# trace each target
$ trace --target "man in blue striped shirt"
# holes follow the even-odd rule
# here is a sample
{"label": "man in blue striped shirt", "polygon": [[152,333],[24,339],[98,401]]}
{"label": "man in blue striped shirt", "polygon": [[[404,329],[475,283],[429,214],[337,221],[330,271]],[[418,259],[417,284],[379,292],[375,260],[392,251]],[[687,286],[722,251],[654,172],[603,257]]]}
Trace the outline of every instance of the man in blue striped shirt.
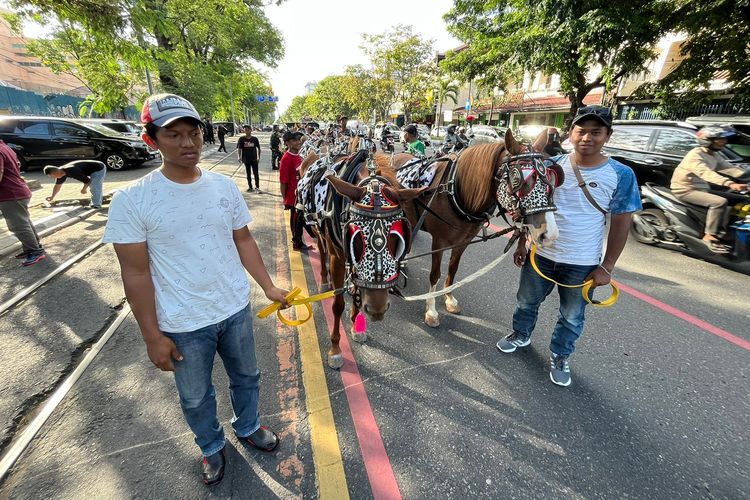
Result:
{"label": "man in blue striped shirt", "polygon": [[[612,116],[608,108],[597,106],[588,106],[579,109],[572,122],[570,140],[574,148],[573,153],[552,158],[562,166],[565,174],[564,184],[555,189],[554,198],[557,209],[554,215],[559,229],[559,238],[537,252],[537,263],[541,272],[560,283],[574,285],[592,279],[596,287],[609,284],[616,262],[625,246],[631,222],[632,213],[642,209],[636,177],[630,168],[601,154],[602,148],[612,134]],[[526,241],[521,241],[514,255],[516,265],[522,268],[516,307],[513,317],[513,332],[497,343],[497,348],[504,353],[514,352],[518,348],[528,346],[536,323],[539,306],[554,288],[555,284],[541,277],[532,267],[527,258]],[[583,331],[586,303],[579,288],[558,287],[560,302],[558,320],[553,332],[550,347],[550,378],[555,385],[568,386],[571,382],[569,358],[575,349],[575,343]],[[591,202],[577,180],[576,167],[585,182],[585,188],[598,207]],[[610,223],[606,252],[603,251],[606,222],[605,212],[609,215]]]}

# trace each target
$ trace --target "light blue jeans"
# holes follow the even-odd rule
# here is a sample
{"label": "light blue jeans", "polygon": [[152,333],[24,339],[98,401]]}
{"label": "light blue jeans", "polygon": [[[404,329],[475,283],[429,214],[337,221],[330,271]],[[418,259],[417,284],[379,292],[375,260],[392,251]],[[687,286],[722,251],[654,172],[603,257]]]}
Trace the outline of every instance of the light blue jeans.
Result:
{"label": "light blue jeans", "polygon": [[222,359],[229,381],[230,396],[234,413],[232,425],[237,436],[246,438],[260,427],[260,419],[258,409],[260,372],[257,366],[250,305],[219,323],[189,332],[164,334],[173,340],[183,357],[183,361],[175,361],[175,380],[183,413],[188,424],[195,436],[195,441],[205,456],[213,455],[225,446],[224,432],[217,415],[217,406],[212,378],[214,359],[217,352]]}
{"label": "light blue jeans", "polygon": [[[580,337],[584,327],[586,302],[583,297],[580,288],[572,288],[558,287],[560,305],[557,322],[554,328],[550,345],[551,352],[567,357],[574,352],[576,340]],[[513,331],[522,336],[530,337],[536,325],[539,307],[556,285],[538,275],[530,265],[530,259],[528,255],[526,261],[522,268],[516,307],[513,317]],[[598,265],[578,265],[558,263],[540,256],[536,256],[536,262],[541,272],[547,276],[563,284],[580,284]]]}
{"label": "light blue jeans", "polygon": [[98,171],[94,172],[90,175],[90,183],[89,187],[91,195],[91,206],[102,206],[103,189],[103,185],[106,172],[106,167]]}

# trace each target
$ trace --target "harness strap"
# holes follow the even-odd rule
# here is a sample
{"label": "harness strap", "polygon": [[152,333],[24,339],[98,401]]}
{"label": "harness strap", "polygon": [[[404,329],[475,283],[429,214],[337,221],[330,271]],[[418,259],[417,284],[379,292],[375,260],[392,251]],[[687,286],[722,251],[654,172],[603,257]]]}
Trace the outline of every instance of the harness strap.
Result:
{"label": "harness strap", "polygon": [[569,158],[572,169],[577,179],[579,188],[583,191],[584,195],[591,205],[599,211],[606,217],[607,213],[596,201],[591,194],[588,189],[576,161],[575,157],[575,153],[570,153]]}
{"label": "harness strap", "polygon": [[619,289],[614,281],[610,281],[609,285],[612,289],[612,294],[606,299],[602,301],[594,300],[590,298],[590,293],[593,287],[593,280],[588,280],[581,284],[573,285],[560,283],[541,272],[536,262],[536,244],[532,244],[529,258],[531,266],[538,275],[544,279],[565,288],[581,288],[582,295],[585,301],[590,304],[597,307],[609,307],[615,304],[619,296]]}

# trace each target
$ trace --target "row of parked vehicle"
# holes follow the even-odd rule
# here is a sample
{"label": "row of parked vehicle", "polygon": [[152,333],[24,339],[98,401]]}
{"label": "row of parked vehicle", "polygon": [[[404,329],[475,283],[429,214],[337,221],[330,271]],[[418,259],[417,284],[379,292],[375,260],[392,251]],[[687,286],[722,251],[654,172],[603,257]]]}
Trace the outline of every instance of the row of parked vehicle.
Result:
{"label": "row of parked vehicle", "polygon": [[120,170],[139,165],[158,156],[158,152],[149,149],[140,137],[141,128],[137,123],[120,120],[69,119],[65,118],[30,116],[0,116],[0,138],[15,151],[21,163],[22,170],[41,168],[46,165],[60,165],[74,160],[91,159],[102,161],[112,170]]}

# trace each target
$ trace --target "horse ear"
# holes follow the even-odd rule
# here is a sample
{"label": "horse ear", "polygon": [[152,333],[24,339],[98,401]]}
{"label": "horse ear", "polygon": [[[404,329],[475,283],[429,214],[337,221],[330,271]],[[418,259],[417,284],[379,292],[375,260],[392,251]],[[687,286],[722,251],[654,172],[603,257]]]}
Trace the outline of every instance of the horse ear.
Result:
{"label": "horse ear", "polygon": [[399,203],[407,202],[422,195],[427,188],[409,189],[396,189],[389,186],[384,186],[383,189],[384,194],[390,199]]}
{"label": "horse ear", "polygon": [[514,155],[520,154],[522,147],[520,143],[516,140],[510,128],[508,128],[505,133],[504,142],[506,150],[513,156]]}
{"label": "horse ear", "polygon": [[341,179],[340,179],[334,175],[328,175],[326,178],[332,185],[337,192],[355,202],[361,200],[364,196],[366,192],[365,188],[356,186]]}
{"label": "horse ear", "polygon": [[532,147],[533,151],[539,153],[543,152],[548,143],[549,137],[547,128],[544,128],[533,142]]}

